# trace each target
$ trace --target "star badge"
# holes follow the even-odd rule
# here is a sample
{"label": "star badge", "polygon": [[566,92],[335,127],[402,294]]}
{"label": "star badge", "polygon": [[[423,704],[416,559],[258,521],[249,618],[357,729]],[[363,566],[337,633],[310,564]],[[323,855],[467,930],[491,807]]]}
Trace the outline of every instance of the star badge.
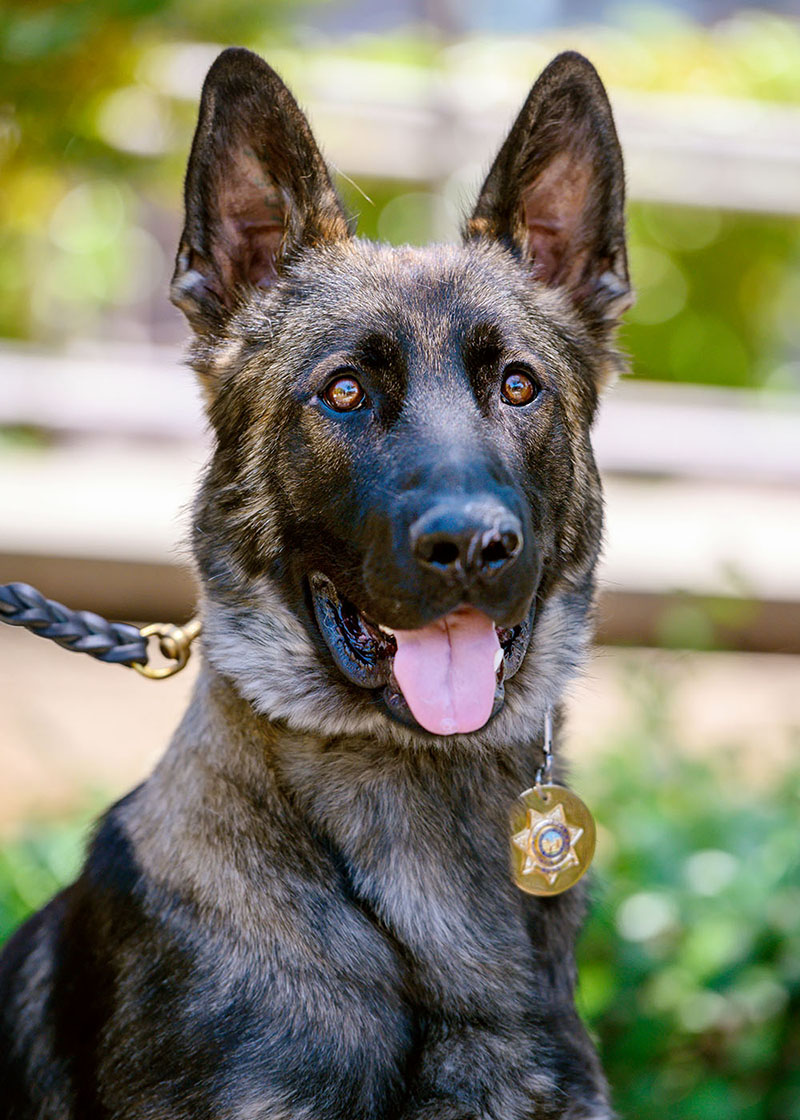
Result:
{"label": "star badge", "polygon": [[521,870],[521,875],[528,875],[538,871],[552,887],[559,875],[568,868],[581,865],[574,847],[583,834],[583,828],[571,826],[566,818],[562,804],[558,803],[549,812],[540,812],[532,808],[527,808],[527,823],[524,829],[512,836],[512,843],[526,855]]}

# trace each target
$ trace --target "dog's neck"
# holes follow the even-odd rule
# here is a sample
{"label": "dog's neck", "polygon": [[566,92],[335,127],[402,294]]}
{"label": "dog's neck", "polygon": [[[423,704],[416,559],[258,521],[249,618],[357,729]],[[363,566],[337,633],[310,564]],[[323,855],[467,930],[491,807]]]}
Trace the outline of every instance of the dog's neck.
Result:
{"label": "dog's neck", "polygon": [[[528,765],[510,753],[475,754],[452,747],[408,749],[380,739],[329,739],[296,733],[259,715],[224,676],[205,665],[197,683],[194,698],[163,759],[130,806],[124,806],[139,857],[154,880],[190,889],[198,904],[224,911],[240,927],[259,939],[258,901],[269,850],[292,848],[310,876],[341,878],[348,889],[372,905],[393,928],[401,924],[404,941],[431,937],[431,921],[442,922],[449,908],[458,910],[486,888],[516,903],[508,874],[507,815],[510,802],[519,791]],[[425,899],[419,893],[423,882],[427,884]]]}
{"label": "dog's neck", "polygon": [[281,721],[273,721],[258,713],[250,702],[242,697],[230,679],[205,663],[201,671],[191,703],[165,755],[150,781],[156,786],[169,785],[183,789],[188,808],[196,792],[187,780],[192,773],[204,781],[222,779],[243,799],[255,805],[277,798],[302,819],[326,818],[325,805],[328,800],[340,807],[350,793],[358,797],[366,785],[374,793],[383,788],[390,790],[398,805],[426,793],[432,798],[460,798],[464,808],[482,814],[500,788],[513,796],[523,779],[532,777],[530,762],[517,750],[496,748],[483,751],[455,744],[404,746],[390,736],[324,736],[293,730]]}

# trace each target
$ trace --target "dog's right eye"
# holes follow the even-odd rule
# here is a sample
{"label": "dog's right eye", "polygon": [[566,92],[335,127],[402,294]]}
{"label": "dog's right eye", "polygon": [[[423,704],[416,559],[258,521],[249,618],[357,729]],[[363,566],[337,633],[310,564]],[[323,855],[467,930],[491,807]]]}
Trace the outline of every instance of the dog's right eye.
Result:
{"label": "dog's right eye", "polygon": [[501,389],[502,397],[508,404],[518,407],[528,404],[538,396],[541,388],[530,371],[524,366],[514,365],[506,369]]}
{"label": "dog's right eye", "polygon": [[367,397],[358,380],[350,373],[341,374],[330,381],[320,395],[324,403],[334,410],[340,412],[349,412],[360,408]]}

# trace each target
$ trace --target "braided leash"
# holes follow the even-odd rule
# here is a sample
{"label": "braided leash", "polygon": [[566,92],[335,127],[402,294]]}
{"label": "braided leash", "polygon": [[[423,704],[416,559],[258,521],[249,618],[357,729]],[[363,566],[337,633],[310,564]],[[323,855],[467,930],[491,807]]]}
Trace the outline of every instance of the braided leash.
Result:
{"label": "braided leash", "polygon": [[[172,675],[183,667],[188,660],[191,643],[200,631],[200,623],[196,618],[182,628],[167,624],[154,624],[140,629],[129,623],[110,622],[92,612],[72,610],[57,602],[46,598],[34,588],[24,583],[16,582],[0,586],[0,621],[25,628],[42,637],[48,638],[66,649],[87,654],[103,662],[126,665],[153,679],[158,679]],[[150,636],[158,637],[162,654],[172,662],[165,667],[153,668],[148,666],[148,640]]]}

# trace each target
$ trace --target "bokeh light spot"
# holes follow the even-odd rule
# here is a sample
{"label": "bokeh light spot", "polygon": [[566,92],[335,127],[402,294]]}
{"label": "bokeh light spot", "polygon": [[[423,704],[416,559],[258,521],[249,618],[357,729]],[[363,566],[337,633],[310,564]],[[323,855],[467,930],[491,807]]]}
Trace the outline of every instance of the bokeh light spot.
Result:
{"label": "bokeh light spot", "polygon": [[120,187],[111,181],[96,180],[77,185],[62,198],[52,213],[49,225],[49,234],[52,241],[65,252],[81,255],[96,252],[112,243],[119,235],[125,219],[125,205]]}
{"label": "bokeh light spot", "polygon": [[678,919],[677,910],[673,901],[662,893],[652,892],[640,892],[629,897],[622,903],[618,911],[616,924],[621,935],[629,941],[643,942],[651,940],[671,931],[676,925]]}
{"label": "bokeh light spot", "polygon": [[686,305],[688,293],[688,285],[682,272],[667,253],[656,248],[639,244],[633,246],[631,252],[631,273],[637,296],[636,303],[629,313],[630,320],[643,324],[654,324],[664,322],[678,315]]}
{"label": "bokeh light spot", "polygon": [[142,87],[130,86],[111,92],[103,101],[97,113],[96,126],[98,135],[112,147],[139,155],[151,156],[163,154],[169,148],[171,137],[170,123],[164,101],[153,92]]}
{"label": "bokeh light spot", "polygon": [[739,860],[728,852],[717,849],[707,849],[692,854],[686,862],[685,869],[686,878],[691,890],[700,895],[711,896],[718,894],[734,881],[739,869]]}

